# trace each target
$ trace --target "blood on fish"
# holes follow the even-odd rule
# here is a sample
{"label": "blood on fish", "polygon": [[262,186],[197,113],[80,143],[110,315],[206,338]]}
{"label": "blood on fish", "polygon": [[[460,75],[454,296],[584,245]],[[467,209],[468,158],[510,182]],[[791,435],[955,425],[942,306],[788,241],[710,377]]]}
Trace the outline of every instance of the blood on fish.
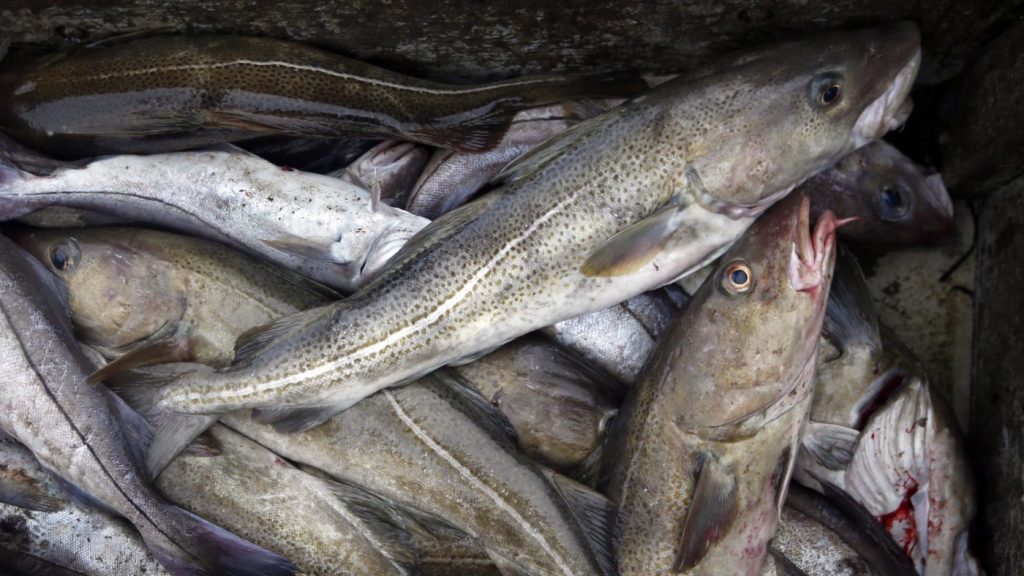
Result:
{"label": "blood on fish", "polygon": [[907,490],[902,503],[892,512],[877,517],[887,531],[901,546],[908,557],[912,557],[912,552],[916,548],[918,540],[918,532],[914,515],[914,507],[911,500],[918,490],[918,484],[912,479],[908,479],[906,486]]}

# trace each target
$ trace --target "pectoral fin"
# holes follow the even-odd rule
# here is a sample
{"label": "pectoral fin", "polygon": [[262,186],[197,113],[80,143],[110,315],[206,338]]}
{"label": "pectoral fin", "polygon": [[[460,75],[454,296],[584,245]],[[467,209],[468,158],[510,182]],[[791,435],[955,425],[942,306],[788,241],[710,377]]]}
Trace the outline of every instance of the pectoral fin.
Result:
{"label": "pectoral fin", "polygon": [[131,351],[112,361],[90,375],[88,379],[89,383],[98,383],[114,374],[152,365],[192,361],[193,342],[190,338],[173,336],[161,339]]}
{"label": "pectoral fin", "polygon": [[684,572],[698,565],[713,545],[723,537],[737,516],[737,483],[735,475],[712,454],[701,454],[699,458],[694,495],[686,519],[677,555],[673,567],[673,572]]}
{"label": "pectoral fin", "polygon": [[645,219],[633,224],[614,235],[588,257],[581,267],[581,272],[588,277],[610,277],[619,276],[635,272],[655,258],[663,249],[676,231],[682,211],[676,204],[664,208]]}
{"label": "pectoral fin", "polygon": [[17,467],[8,467],[0,464],[0,502],[31,510],[51,512],[64,508],[64,503],[59,497],[52,495],[36,480]]}

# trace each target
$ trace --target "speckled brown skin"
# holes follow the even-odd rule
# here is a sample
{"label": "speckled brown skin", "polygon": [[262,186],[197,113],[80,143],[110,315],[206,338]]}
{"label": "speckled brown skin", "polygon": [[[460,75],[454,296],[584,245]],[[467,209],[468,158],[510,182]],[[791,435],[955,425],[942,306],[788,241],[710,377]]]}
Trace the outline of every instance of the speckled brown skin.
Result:
{"label": "speckled brown skin", "polygon": [[[558,151],[535,171],[514,172],[508,185],[434,221],[368,286],[344,301],[283,320],[266,332],[260,344],[231,367],[211,375],[187,375],[166,390],[160,408],[178,412],[215,414],[245,407],[298,407],[340,411],[374,392],[498,346],[522,334],[563,319],[604,308],[679,277],[724,251],[760,212],[796,184],[889,127],[891,117],[905,97],[919,63],[918,32],[911,23],[889,27],[834,34],[767,48],[732,59],[702,75],[665,83],[652,92],[571,129],[542,149]],[[590,277],[581,271],[582,264],[613,236],[674,202],[674,220],[662,250],[628,273]],[[845,94],[832,106],[818,106],[812,93],[837,70],[843,70]]]}
{"label": "speckled brown skin", "polygon": [[419,558],[417,569],[421,576],[502,576],[501,572],[492,562],[484,550],[471,544],[449,539],[439,539],[431,537],[424,537],[416,541]]}
{"label": "speckled brown skin", "polygon": [[[183,359],[215,366],[227,365],[233,357],[235,338],[244,331],[288,314],[327,302],[328,298],[321,292],[269,264],[212,241],[142,228],[109,227],[74,230],[19,230],[11,236],[61,279],[68,288],[72,318],[78,339],[102,352],[110,361],[159,339],[172,338],[181,342]],[[54,250],[80,255],[63,269],[53,265]]]}
{"label": "speckled brown skin", "polygon": [[[834,255],[834,230],[826,217],[816,226],[812,280],[804,290],[797,290],[791,271],[804,257],[798,255],[808,223],[800,217],[802,195],[794,194],[765,214],[727,254],[659,344],[640,383],[632,389],[609,435],[605,491],[620,508],[620,568],[623,574],[759,574],[769,539],[774,535],[800,432],[813,389],[813,373]],[[695,501],[698,480],[707,481],[711,468],[735,486],[734,495],[712,494],[720,499]],[[750,267],[751,290],[736,294],[728,291],[730,265],[739,262]],[[718,514],[725,516],[713,525],[717,535],[702,531],[683,536],[690,515],[709,518]],[[685,547],[707,540],[710,548],[683,564]]]}
{"label": "speckled brown skin", "polygon": [[227,415],[222,422],[290,460],[312,466],[385,497],[440,518],[467,534],[470,542],[521,567],[526,574],[595,576],[603,573],[565,502],[558,497],[540,468],[503,440],[485,431],[477,413],[469,410],[463,399],[430,378],[398,389],[382,391],[312,430],[291,434],[276,433],[271,426],[254,423],[244,412]]}
{"label": "speckled brown skin", "polygon": [[544,337],[531,335],[519,339],[472,363],[455,368],[508,418],[516,432],[519,445],[526,455],[557,470],[569,472],[602,442],[609,422],[617,411],[625,389],[607,374],[593,368]]}
{"label": "speckled brown skin", "polygon": [[[174,150],[271,134],[329,137],[342,136],[396,138],[466,150],[483,150],[497,143],[517,110],[578,97],[625,97],[637,95],[647,86],[638,80],[614,85],[598,77],[536,76],[477,86],[448,85],[411,78],[318,49],[282,40],[233,36],[167,36],[144,39],[103,48],[77,50],[5,67],[0,79],[0,123],[8,133],[39,150],[64,157],[117,153],[147,153]],[[476,126],[480,131],[471,135],[465,131]]]}

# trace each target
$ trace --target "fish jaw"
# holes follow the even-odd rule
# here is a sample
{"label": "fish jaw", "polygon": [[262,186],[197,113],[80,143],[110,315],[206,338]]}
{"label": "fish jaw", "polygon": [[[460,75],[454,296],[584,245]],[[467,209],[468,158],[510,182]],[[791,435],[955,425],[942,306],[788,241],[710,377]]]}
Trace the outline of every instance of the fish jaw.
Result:
{"label": "fish jaw", "polygon": [[791,285],[797,292],[807,292],[813,297],[818,298],[826,281],[827,271],[832,269],[835,256],[835,237],[838,227],[842,225],[831,211],[826,211],[820,215],[812,233],[810,229],[810,200],[805,196],[802,201],[800,212],[800,220],[796,230],[796,235],[790,260],[789,275]]}
{"label": "fish jaw", "polygon": [[898,127],[906,120],[908,113],[904,104],[916,78],[921,60],[921,50],[919,47],[910,59],[904,66],[884,93],[864,109],[854,125],[853,136],[856,147],[860,147],[875,139],[879,138],[891,130]]}

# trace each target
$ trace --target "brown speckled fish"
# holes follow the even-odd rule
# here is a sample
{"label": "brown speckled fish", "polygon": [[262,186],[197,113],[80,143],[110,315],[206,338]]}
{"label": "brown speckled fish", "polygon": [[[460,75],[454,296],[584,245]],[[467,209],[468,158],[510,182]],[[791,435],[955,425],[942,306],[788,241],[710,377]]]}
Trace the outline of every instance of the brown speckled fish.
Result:
{"label": "brown speckled fish", "polygon": [[727,254],[659,344],[640,382],[633,388],[609,435],[610,446],[605,458],[607,495],[620,509],[619,554],[622,575],[652,574],[757,575],[764,561],[767,544],[775,532],[813,388],[814,369],[834,259],[836,219],[827,211],[810,231],[808,199],[796,193],[765,214]]}
{"label": "brown speckled fish", "polygon": [[459,150],[484,150],[498,143],[517,111],[579,97],[630,97],[647,89],[641,80],[616,81],[606,76],[534,76],[475,86],[442,84],[409,77],[301,44],[267,38],[198,35],[153,37],[100,48],[74,50],[20,63],[6,63],[0,71],[0,124],[9,134],[39,150],[64,157],[117,153],[153,153],[276,134],[325,137],[342,136],[396,138]]}

